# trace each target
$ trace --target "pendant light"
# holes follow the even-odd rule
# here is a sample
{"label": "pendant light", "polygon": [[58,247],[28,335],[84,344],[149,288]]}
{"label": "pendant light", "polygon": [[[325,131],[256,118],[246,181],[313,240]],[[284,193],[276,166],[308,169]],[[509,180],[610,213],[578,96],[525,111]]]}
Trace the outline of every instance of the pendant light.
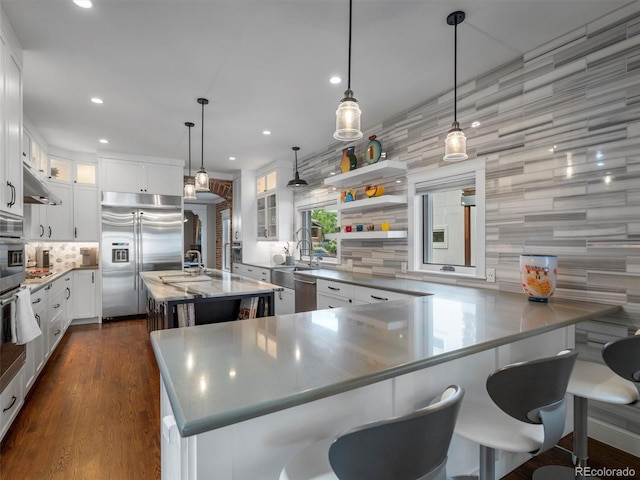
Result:
{"label": "pendant light", "polygon": [[456,11],[447,16],[447,24],[454,26],[454,119],[445,141],[445,154],[443,158],[444,161],[457,161],[466,160],[468,157],[466,153],[466,138],[457,121],[457,26],[465,20],[465,13],[461,11]]}
{"label": "pendant light", "polygon": [[291,148],[294,152],[295,158],[295,178],[288,182],[287,187],[292,188],[303,188],[309,186],[307,181],[300,179],[298,171],[297,160],[297,153],[300,149],[300,147],[295,146]]}
{"label": "pendant light", "polygon": [[202,130],[201,153],[201,168],[197,173],[195,177],[195,188],[196,192],[210,192],[209,183],[209,177],[207,173],[204,168],[204,107],[209,103],[208,99],[204,98],[198,98],[197,102],[202,105],[202,117],[201,124]]}
{"label": "pendant light", "polygon": [[344,98],[340,102],[336,114],[336,129],[334,135],[335,140],[348,141],[353,141],[362,138],[363,134],[360,128],[360,122],[361,112],[357,101],[353,96],[350,83],[351,77],[351,49],[352,27],[352,0],[349,0],[349,26],[348,49],[348,82],[347,89],[344,94]]}
{"label": "pendant light", "polygon": [[188,153],[188,176],[184,184],[184,193],[183,198],[186,200],[192,200],[197,199],[195,191],[195,185],[193,177],[191,175],[191,129],[195,124],[192,122],[185,122],[185,126],[187,126],[189,134],[188,137],[189,152]]}

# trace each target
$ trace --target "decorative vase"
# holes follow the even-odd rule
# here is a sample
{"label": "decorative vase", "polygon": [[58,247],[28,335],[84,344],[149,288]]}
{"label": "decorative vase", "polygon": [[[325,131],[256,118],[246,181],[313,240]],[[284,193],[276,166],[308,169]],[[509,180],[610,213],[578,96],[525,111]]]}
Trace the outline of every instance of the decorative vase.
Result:
{"label": "decorative vase", "polygon": [[545,302],[552,296],[555,290],[557,281],[557,256],[551,255],[520,255],[520,278],[523,289],[528,296],[530,301]]}
{"label": "decorative vase", "polygon": [[384,186],[372,185],[367,185],[365,189],[365,193],[369,198],[380,196],[384,193]]}
{"label": "decorative vase", "polygon": [[366,148],[366,160],[368,164],[372,164],[377,163],[381,156],[381,143],[376,139],[376,135],[371,135],[369,138],[369,142]]}

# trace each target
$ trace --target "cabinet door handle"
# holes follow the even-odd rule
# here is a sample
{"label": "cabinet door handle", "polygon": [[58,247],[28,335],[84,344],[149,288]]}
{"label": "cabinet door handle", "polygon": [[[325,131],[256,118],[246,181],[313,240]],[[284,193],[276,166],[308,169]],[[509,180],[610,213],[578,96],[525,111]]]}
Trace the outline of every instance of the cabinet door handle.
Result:
{"label": "cabinet door handle", "polygon": [[37,300],[33,301],[32,304],[33,305],[41,302],[42,299],[39,297],[38,296]]}
{"label": "cabinet door handle", "polygon": [[340,288],[329,286],[327,288],[334,291],[339,291],[340,289]]}
{"label": "cabinet door handle", "polygon": [[48,237],[51,238],[52,234],[52,229],[50,225],[48,228],[48,233],[49,231]]}
{"label": "cabinet door handle", "polygon": [[12,396],[12,400],[9,406],[3,409],[2,411],[3,413],[9,410],[13,407],[17,400],[17,398],[14,394],[14,396]]}
{"label": "cabinet door handle", "polygon": [[67,296],[66,298],[67,300],[70,299],[71,293],[70,289],[68,287],[66,288],[67,292]]}
{"label": "cabinet door handle", "polygon": [[11,182],[7,181],[7,185],[12,191],[11,200],[7,203],[7,207],[11,207],[13,203],[13,200],[15,195],[13,192],[13,186]]}
{"label": "cabinet door handle", "polygon": [[61,332],[61,331],[59,328],[54,335],[55,336],[59,335]]}
{"label": "cabinet door handle", "polygon": [[390,299],[386,298],[380,297],[372,295],[370,295],[370,297],[376,300],[384,301],[388,301]]}
{"label": "cabinet door handle", "polygon": [[92,284],[95,283],[95,272],[92,272],[92,277],[91,275],[92,281],[91,279]]}
{"label": "cabinet door handle", "polygon": [[34,315],[37,321],[39,327],[41,324],[41,317],[37,314]]}
{"label": "cabinet door handle", "polygon": [[74,238],[77,238],[78,234],[77,236],[77,227],[74,227]]}
{"label": "cabinet door handle", "polygon": [[40,237],[43,237],[45,233],[45,229],[43,225],[41,223],[40,226],[40,231],[41,229]]}
{"label": "cabinet door handle", "polygon": [[52,288],[52,284],[50,284],[44,289],[46,290],[50,290]]}
{"label": "cabinet door handle", "polygon": [[331,309],[336,308],[332,306],[333,305],[328,305],[328,308]]}
{"label": "cabinet door handle", "polygon": [[62,305],[58,303],[59,304],[56,304],[52,307],[56,309],[60,307]]}

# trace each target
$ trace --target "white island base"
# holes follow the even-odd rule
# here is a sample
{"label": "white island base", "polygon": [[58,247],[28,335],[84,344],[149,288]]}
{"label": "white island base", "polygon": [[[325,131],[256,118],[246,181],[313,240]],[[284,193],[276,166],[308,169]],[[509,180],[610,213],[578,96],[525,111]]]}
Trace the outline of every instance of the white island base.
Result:
{"label": "white island base", "polygon": [[[506,364],[555,354],[562,349],[574,347],[574,326],[568,326],[469,355],[447,360],[419,370],[299,405],[184,438],[179,434],[164,383],[161,390],[162,446],[162,480],[190,479],[227,480],[257,480],[278,479],[281,469],[296,452],[313,442],[336,435],[349,428],[368,422],[404,414],[423,405],[450,384],[460,384],[466,391],[466,396],[481,394],[486,395],[485,380],[489,373]],[[478,471],[478,446],[454,435],[450,449],[447,470],[449,476],[474,473]],[[497,456],[496,472],[498,479],[529,459],[528,455],[499,452]],[[568,397],[566,432],[571,431],[572,419],[571,397]]]}

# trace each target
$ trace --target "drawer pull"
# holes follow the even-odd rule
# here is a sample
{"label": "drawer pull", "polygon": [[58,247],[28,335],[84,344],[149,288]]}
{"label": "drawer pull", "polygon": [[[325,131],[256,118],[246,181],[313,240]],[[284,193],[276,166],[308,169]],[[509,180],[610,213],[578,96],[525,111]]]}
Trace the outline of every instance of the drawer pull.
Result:
{"label": "drawer pull", "polygon": [[330,305],[328,305],[328,309],[329,308],[331,309],[336,308]]}
{"label": "drawer pull", "polygon": [[327,288],[334,291],[339,291],[340,289],[340,288],[329,286]]}
{"label": "drawer pull", "polygon": [[59,304],[56,304],[52,307],[55,308],[56,308],[56,309],[60,307],[62,305],[58,303]]}
{"label": "drawer pull", "polygon": [[14,396],[12,396],[12,400],[9,406],[8,407],[3,409],[3,413],[9,410],[13,407],[17,400],[17,398],[14,394]]}
{"label": "drawer pull", "polygon": [[376,300],[384,301],[388,301],[390,299],[386,298],[380,297],[372,295],[370,295],[371,297],[372,298]]}
{"label": "drawer pull", "polygon": [[35,304],[39,303],[43,300],[39,297],[34,301],[33,300],[32,305]]}
{"label": "drawer pull", "polygon": [[61,331],[59,328],[54,335],[55,336],[59,335],[61,332]]}

